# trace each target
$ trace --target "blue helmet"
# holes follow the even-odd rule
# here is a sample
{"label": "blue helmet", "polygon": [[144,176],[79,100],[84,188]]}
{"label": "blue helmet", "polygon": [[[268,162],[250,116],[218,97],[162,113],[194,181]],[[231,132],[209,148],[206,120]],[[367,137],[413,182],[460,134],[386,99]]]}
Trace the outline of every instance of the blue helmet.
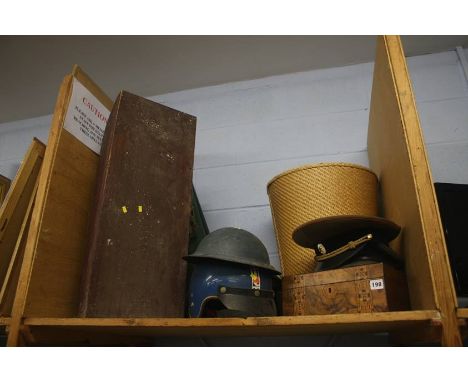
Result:
{"label": "blue helmet", "polygon": [[189,284],[188,309],[189,317],[224,317],[273,316],[277,314],[272,283],[273,276],[270,272],[240,264],[218,261],[213,261],[205,263],[198,263],[194,265]]}
{"label": "blue helmet", "polygon": [[191,273],[188,288],[188,317],[225,317],[276,316],[277,312],[274,296],[273,285],[273,279],[279,272],[270,265],[266,249],[258,238],[246,231],[233,228],[225,228],[207,235],[199,245],[195,253],[184,258],[191,263]]}

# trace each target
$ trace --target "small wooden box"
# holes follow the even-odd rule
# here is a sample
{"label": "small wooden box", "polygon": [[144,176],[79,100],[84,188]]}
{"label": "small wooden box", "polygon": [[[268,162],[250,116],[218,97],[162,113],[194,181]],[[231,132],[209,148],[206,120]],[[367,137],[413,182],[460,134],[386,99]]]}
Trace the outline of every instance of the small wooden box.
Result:
{"label": "small wooden box", "polygon": [[360,313],[393,311],[409,309],[409,301],[406,282],[404,273],[382,263],[346,268],[300,275],[284,276],[282,285],[283,297],[283,315],[313,315],[343,313]]}

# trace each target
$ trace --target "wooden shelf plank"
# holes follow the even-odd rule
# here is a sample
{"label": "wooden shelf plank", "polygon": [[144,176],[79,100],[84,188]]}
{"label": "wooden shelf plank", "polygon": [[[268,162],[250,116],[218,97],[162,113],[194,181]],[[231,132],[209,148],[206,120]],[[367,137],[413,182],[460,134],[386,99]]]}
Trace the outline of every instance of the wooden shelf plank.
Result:
{"label": "wooden shelf plank", "polygon": [[411,304],[414,309],[435,309],[441,312],[442,320],[442,344],[448,346],[460,346],[462,342],[460,336],[457,318],[455,314],[456,296],[451,275],[447,251],[429,164],[409,74],[401,42],[399,36],[384,36],[378,38],[369,118],[368,145],[369,163],[372,169],[379,177],[382,200],[382,215],[404,228],[398,239],[392,242],[392,247],[404,256]]}
{"label": "wooden shelf plank", "polygon": [[83,144],[64,128],[65,121],[75,79],[87,88],[107,109],[111,109],[113,103],[80,68],[75,67],[72,74],[65,77],[59,90],[43,161],[36,198],[24,253],[24,257],[12,311],[12,319],[7,343],[10,347],[18,344],[18,336],[23,316],[71,316],[75,314],[79,299],[81,274],[87,249],[87,237],[89,213],[92,209],[95,189],[96,172],[100,156]]}
{"label": "wooden shelf plank", "polygon": [[5,326],[9,325],[10,321],[10,317],[0,317],[0,326]]}
{"label": "wooden shelf plank", "polygon": [[[32,342],[38,342],[47,341],[47,338],[69,339],[74,342],[80,339],[89,341],[96,335],[116,335],[136,337],[177,336],[273,336],[306,335],[353,332],[388,332],[417,327],[439,326],[440,314],[436,311],[411,311],[372,313],[305,316],[262,317],[240,318],[200,318],[196,319],[180,318],[173,319],[169,318],[25,318],[24,325]],[[69,337],[70,332],[75,335]],[[67,336],[62,335],[67,332]]]}
{"label": "wooden shelf plank", "polygon": [[460,318],[464,319],[468,319],[468,308],[458,308],[457,311],[457,317]]}

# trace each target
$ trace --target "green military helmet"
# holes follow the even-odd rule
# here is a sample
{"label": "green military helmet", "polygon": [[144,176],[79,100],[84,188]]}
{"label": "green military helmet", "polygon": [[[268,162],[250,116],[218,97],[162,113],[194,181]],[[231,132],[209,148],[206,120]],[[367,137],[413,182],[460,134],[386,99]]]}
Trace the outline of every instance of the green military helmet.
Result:
{"label": "green military helmet", "polygon": [[205,236],[198,246],[195,252],[188,256],[184,257],[187,261],[194,262],[206,259],[211,259],[243,264],[267,270],[277,274],[281,274],[270,263],[267,250],[261,241],[253,234],[245,230],[231,227],[219,229]]}

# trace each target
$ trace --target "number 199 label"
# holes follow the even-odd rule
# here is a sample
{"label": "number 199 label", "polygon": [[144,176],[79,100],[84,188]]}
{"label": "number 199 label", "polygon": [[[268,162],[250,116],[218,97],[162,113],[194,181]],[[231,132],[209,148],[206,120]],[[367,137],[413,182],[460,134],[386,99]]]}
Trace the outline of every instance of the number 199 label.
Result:
{"label": "number 199 label", "polygon": [[374,280],[370,280],[370,288],[371,290],[384,289],[384,283],[383,279],[376,279]]}

